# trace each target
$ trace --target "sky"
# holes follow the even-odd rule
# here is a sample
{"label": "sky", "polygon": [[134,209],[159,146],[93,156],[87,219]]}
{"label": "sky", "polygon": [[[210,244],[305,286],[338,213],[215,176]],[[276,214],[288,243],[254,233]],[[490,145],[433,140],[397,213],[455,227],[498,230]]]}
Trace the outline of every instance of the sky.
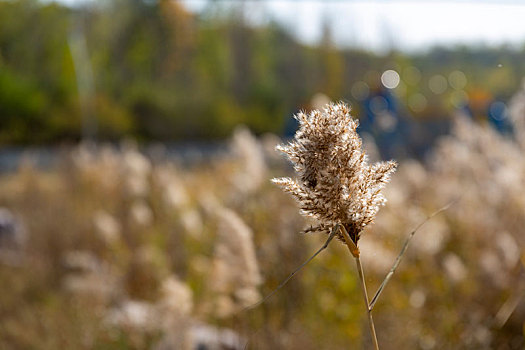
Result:
{"label": "sky", "polygon": [[[518,45],[525,43],[525,0],[496,0],[416,1],[401,1],[383,0],[367,1],[345,0],[253,0],[244,2],[246,16],[254,23],[265,23],[272,18],[294,33],[297,38],[306,43],[315,43],[321,38],[323,23],[329,23],[335,43],[342,46],[356,46],[376,51],[385,51],[394,48],[410,51],[419,51],[438,44],[447,45],[461,44],[480,45],[499,45],[503,44]],[[188,9],[194,12],[203,11],[209,0],[181,0]],[[68,4],[88,3],[95,0],[60,0]],[[224,5],[239,4],[242,0],[220,0]]]}
{"label": "sky", "polygon": [[[525,43],[525,1],[387,1],[364,1],[344,0],[322,1],[298,0],[272,0],[270,1],[249,1],[245,3],[247,16],[260,23],[273,18],[290,30],[301,40],[308,43],[314,43],[320,39],[324,20],[331,27],[333,36],[337,44],[358,46],[377,51],[387,50],[393,47],[411,51],[418,51],[437,44],[448,44],[498,45],[506,43],[515,45]],[[207,0],[182,0],[189,9],[198,12],[205,7]]]}

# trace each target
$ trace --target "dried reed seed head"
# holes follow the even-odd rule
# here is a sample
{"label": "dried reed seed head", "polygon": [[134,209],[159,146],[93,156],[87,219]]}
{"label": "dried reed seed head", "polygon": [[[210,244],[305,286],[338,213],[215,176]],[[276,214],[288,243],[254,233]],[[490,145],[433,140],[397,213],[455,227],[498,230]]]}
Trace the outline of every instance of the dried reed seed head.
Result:
{"label": "dried reed seed head", "polygon": [[235,312],[256,302],[260,297],[257,289],[262,281],[253,240],[253,232],[235,212],[223,207],[218,207],[216,213],[218,222],[217,241],[214,252],[210,278],[210,287],[218,295],[215,299],[215,315],[220,318],[231,316]]}
{"label": "dried reed seed head", "polygon": [[373,221],[379,209],[387,201],[380,191],[389,180],[397,165],[395,161],[381,162],[370,165],[362,148],[362,141],[357,132],[358,122],[351,117],[349,108],[345,103],[327,104],[323,111],[315,110],[307,114],[301,112],[295,116],[299,123],[299,127],[292,142],[285,145],[280,145],[276,148],[286,154],[294,166],[298,178],[279,178],[271,180],[282,187],[284,191],[289,193],[298,201],[303,215],[317,219],[320,223],[308,231],[328,231],[336,224],[342,224],[356,244],[362,230]]}

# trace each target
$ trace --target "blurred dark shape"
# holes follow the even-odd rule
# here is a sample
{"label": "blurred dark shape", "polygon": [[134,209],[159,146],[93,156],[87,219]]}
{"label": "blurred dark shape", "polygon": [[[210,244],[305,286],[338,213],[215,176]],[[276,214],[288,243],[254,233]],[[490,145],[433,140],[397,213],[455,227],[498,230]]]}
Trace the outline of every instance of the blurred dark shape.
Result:
{"label": "blurred dark shape", "polygon": [[[245,349],[246,340],[242,339],[237,333],[229,329],[214,327],[206,324],[198,323],[194,323],[189,326],[187,331],[189,340],[188,349],[197,350],[238,350]],[[176,344],[181,341],[175,336],[173,340],[173,334],[168,333],[154,348],[154,350],[168,350],[179,349]],[[175,335],[177,334],[178,329],[174,329]]]}
{"label": "blurred dark shape", "polygon": [[423,161],[429,154],[438,140],[443,136],[449,134],[451,129],[451,119],[438,118],[440,119],[436,119],[422,120],[417,122],[413,122],[410,124],[409,151],[410,151],[409,155]]}
{"label": "blurred dark shape", "polygon": [[400,112],[399,103],[396,97],[391,91],[378,84],[378,85],[362,102],[364,112],[360,120],[360,125],[358,129],[359,133],[367,133],[373,136],[377,145],[382,159],[400,159],[405,158],[412,153],[410,144],[411,122],[408,117]]}
{"label": "blurred dark shape", "polygon": [[193,326],[190,330],[191,337],[195,340],[192,348],[202,350],[239,350],[244,348],[244,345],[239,336],[233,331],[226,329],[220,329],[202,324]]}
{"label": "blurred dark shape", "polygon": [[291,112],[287,118],[286,121],[284,128],[283,135],[284,138],[287,139],[293,138],[293,137],[299,126],[298,122],[295,118],[290,115],[295,115],[295,112]]}
{"label": "blurred dark shape", "polygon": [[496,100],[489,104],[487,113],[489,122],[496,130],[503,134],[509,135],[512,134],[513,130],[512,124],[510,120],[507,107],[504,102]]}
{"label": "blurred dark shape", "polygon": [[24,247],[27,239],[26,230],[22,222],[17,218],[13,214],[10,210],[6,208],[0,207],[0,249],[20,249]]}
{"label": "blurred dark shape", "polygon": [[456,110],[460,113],[460,114],[467,117],[474,120],[475,116],[474,112],[471,106],[467,103],[463,104]]}
{"label": "blurred dark shape", "polygon": [[497,99],[488,91],[477,88],[470,92],[468,96],[468,100],[462,102],[458,109],[462,114],[482,123],[488,121],[489,125],[503,135],[511,135],[513,132],[513,127],[509,117],[509,114],[507,106],[501,99]]}

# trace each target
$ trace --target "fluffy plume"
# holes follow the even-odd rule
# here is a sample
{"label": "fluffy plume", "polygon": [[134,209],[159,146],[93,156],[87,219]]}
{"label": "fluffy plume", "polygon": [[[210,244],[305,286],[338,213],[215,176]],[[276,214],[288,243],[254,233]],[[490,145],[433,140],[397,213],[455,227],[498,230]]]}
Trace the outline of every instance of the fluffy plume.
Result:
{"label": "fluffy plume", "polygon": [[233,183],[239,192],[243,194],[249,194],[255,192],[261,185],[265,181],[266,177],[267,166],[264,157],[264,153],[260,143],[255,136],[251,133],[249,129],[241,125],[235,129],[231,145],[231,149],[239,161],[239,168],[234,176]]}
{"label": "fluffy plume", "polygon": [[219,317],[227,317],[239,309],[255,303],[260,297],[257,288],[263,279],[260,274],[253,241],[253,234],[250,229],[234,211],[222,207],[217,213],[218,221],[218,241],[215,249],[211,282],[212,288],[219,294],[217,302],[217,313]]}
{"label": "fluffy plume", "polygon": [[273,179],[273,182],[281,186],[286,192],[291,193],[299,203],[303,215],[317,219],[320,224],[308,231],[326,231],[336,224],[342,224],[356,244],[362,230],[373,221],[379,209],[386,201],[380,191],[389,180],[396,167],[395,161],[375,163],[369,166],[366,154],[362,149],[362,142],[356,131],[359,123],[351,117],[349,107],[342,103],[328,105],[323,111],[315,110],[309,114],[301,113],[295,116],[300,126],[292,142],[286,145],[281,145],[276,148],[285,153],[293,164],[299,178],[283,178]]}

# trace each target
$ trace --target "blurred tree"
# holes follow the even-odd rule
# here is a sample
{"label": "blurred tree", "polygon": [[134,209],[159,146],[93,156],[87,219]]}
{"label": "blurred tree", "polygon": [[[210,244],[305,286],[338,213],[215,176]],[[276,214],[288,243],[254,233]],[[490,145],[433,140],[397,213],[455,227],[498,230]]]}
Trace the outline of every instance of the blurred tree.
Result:
{"label": "blurred tree", "polygon": [[[428,89],[429,79],[438,74],[448,79],[452,72],[459,71],[466,76],[467,84],[458,94],[466,94],[477,89],[484,90],[504,101],[512,96],[520,83],[518,78],[525,74],[525,48],[502,47],[498,48],[475,47],[435,48],[427,52],[410,54],[396,52],[380,55],[356,49],[336,47],[326,19],[322,38],[317,45],[305,45],[296,39],[283,27],[272,21],[254,26],[245,12],[253,10],[250,4],[227,4],[211,1],[199,15],[191,13],[177,0],[104,0],[71,9],[61,4],[32,0],[0,1],[0,142],[4,144],[53,142],[79,139],[82,131],[82,116],[87,108],[98,125],[98,137],[103,140],[130,135],[146,140],[157,139],[166,141],[185,138],[224,138],[241,122],[257,132],[282,132],[288,118],[300,108],[307,108],[311,97],[320,91],[335,99],[350,100],[359,114],[362,106],[350,93],[355,82],[366,82],[372,90],[380,85],[379,78],[384,69],[397,69],[401,75],[401,88],[393,91],[403,104],[408,104],[411,96],[418,93],[428,101],[428,107],[416,113],[419,119],[443,119],[455,106],[447,101],[449,94],[437,95]],[[79,69],[70,39],[79,27],[85,40],[85,59],[92,72],[93,90],[82,98],[81,76],[86,72]],[[405,84],[402,69],[413,66],[421,75],[416,84]]]}
{"label": "blurred tree", "polygon": [[323,92],[333,99],[337,100],[341,98],[344,83],[343,80],[345,67],[343,59],[339,50],[335,46],[333,39],[333,35],[327,18],[325,18],[323,25],[322,36],[320,44],[320,57],[322,61],[321,80],[320,92]]}

